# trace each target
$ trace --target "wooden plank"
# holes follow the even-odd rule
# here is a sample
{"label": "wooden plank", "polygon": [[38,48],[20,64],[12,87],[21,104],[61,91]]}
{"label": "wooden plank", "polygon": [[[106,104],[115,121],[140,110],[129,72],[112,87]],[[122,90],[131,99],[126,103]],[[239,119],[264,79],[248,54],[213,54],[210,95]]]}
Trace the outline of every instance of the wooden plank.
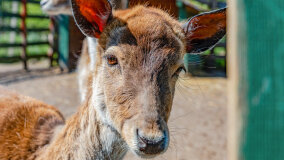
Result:
{"label": "wooden plank", "polygon": [[238,99],[239,99],[238,94],[239,96],[238,88],[239,84],[238,55],[237,57],[238,52],[237,41],[237,30],[238,23],[237,18],[238,20],[237,13],[237,0],[228,0],[228,11],[227,9],[228,17],[228,21],[227,34],[231,36],[227,36],[227,69],[228,85],[227,89],[228,95],[228,108],[227,112],[228,126],[227,140],[228,148],[228,160],[239,160],[238,154],[239,150],[239,145],[240,139],[239,139],[241,120],[240,115],[240,111]]}

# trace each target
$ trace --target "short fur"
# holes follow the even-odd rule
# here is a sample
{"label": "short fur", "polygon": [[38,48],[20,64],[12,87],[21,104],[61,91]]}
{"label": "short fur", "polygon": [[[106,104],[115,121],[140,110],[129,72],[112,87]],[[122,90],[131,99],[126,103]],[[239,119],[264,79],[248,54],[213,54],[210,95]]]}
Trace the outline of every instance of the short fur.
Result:
{"label": "short fur", "polygon": [[0,160],[4,160],[35,159],[44,146],[48,145],[51,141],[56,128],[64,124],[64,119],[60,112],[55,108],[51,106],[29,97],[23,96],[13,92],[10,92],[0,86]]}

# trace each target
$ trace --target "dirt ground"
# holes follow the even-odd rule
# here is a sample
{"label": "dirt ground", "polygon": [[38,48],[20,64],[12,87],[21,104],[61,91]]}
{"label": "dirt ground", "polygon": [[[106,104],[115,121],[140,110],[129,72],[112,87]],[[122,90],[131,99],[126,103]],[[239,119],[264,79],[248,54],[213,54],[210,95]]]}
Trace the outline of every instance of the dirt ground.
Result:
{"label": "dirt ground", "polygon": [[[178,82],[171,117],[169,122],[170,136],[171,140],[169,149],[166,153],[154,159],[157,160],[226,160],[226,125],[227,81],[223,78],[184,78]],[[22,94],[36,98],[50,104],[58,107],[65,117],[68,117],[75,112],[79,104],[79,98],[76,73],[63,73],[58,69],[47,70],[41,68],[47,68],[48,64],[43,67],[37,67],[38,63],[32,63],[33,69],[29,72],[21,71],[21,64],[13,65],[0,65],[0,85],[3,85]],[[129,152],[125,159],[130,160],[136,160],[140,159]]]}

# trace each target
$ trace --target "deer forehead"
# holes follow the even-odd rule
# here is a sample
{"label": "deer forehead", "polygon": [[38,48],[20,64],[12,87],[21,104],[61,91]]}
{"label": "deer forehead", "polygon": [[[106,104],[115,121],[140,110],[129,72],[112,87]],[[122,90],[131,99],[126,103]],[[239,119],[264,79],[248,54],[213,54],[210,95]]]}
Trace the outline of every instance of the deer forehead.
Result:
{"label": "deer forehead", "polygon": [[[133,45],[135,44],[140,46],[147,45],[151,42],[155,42],[158,40],[163,40],[162,44],[163,42],[164,46],[174,44],[168,42],[175,42],[180,43],[174,46],[168,46],[174,48],[185,46],[184,45],[184,33],[182,28],[178,21],[177,21],[171,17],[166,13],[158,9],[154,8],[150,8],[142,6],[138,6],[131,9],[114,11],[113,15],[115,20],[108,25],[106,27],[104,32],[101,36],[100,41],[103,46],[111,40],[111,43],[115,42],[117,45],[119,42],[123,43],[127,43]],[[181,48],[182,51],[185,48]]]}
{"label": "deer forehead", "polygon": [[116,21],[112,22],[106,29],[106,30],[100,39],[100,43],[106,50],[105,54],[114,54],[123,60],[126,64],[135,65],[137,66],[141,62],[147,62],[148,66],[153,66],[154,64],[157,66],[161,66],[162,62],[166,61],[170,62],[169,65],[179,62],[178,60],[182,58],[185,52],[184,41],[184,36],[183,31],[179,23],[175,20],[165,13],[157,9],[153,8],[148,8],[141,6],[139,6],[132,9],[117,11],[114,14]]}
{"label": "deer forehead", "polygon": [[144,34],[148,35],[155,34],[175,34],[178,38],[183,39],[184,39],[183,31],[179,22],[160,9],[150,7],[138,6],[134,7],[134,8],[126,10],[119,10],[115,12],[114,13],[114,17],[116,17],[121,20],[125,22],[128,27],[134,35],[140,35],[140,36]]}

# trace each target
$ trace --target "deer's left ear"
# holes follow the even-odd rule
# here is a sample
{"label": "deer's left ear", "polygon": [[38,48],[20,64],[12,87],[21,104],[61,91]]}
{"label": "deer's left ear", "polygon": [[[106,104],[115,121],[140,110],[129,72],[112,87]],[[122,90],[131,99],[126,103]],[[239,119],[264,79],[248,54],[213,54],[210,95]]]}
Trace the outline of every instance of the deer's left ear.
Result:
{"label": "deer's left ear", "polygon": [[105,27],[107,23],[112,17],[112,7],[109,1],[107,0],[72,0],[72,7],[73,15],[77,24],[80,29],[86,36],[99,38],[100,35]]}
{"label": "deer's left ear", "polygon": [[185,33],[187,46],[186,47],[186,51],[189,53],[199,53],[204,51],[214,46],[226,33],[226,8],[223,8],[218,10],[201,14],[194,17],[184,24],[183,23],[183,28]]}

